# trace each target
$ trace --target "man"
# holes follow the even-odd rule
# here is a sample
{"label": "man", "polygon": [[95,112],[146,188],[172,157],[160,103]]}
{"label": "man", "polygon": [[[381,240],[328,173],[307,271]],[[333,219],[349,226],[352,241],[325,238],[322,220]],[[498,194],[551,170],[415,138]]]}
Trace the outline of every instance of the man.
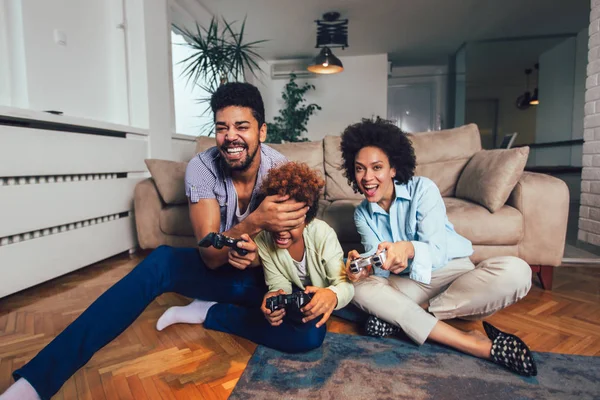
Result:
{"label": "man", "polygon": [[[260,306],[266,289],[262,268],[246,268],[257,258],[255,245],[241,242],[237,245],[249,252],[243,256],[228,248],[185,249],[162,246],[155,250],[125,277],[110,288],[57,337],[26,365],[13,373],[16,382],[1,396],[0,400],[19,399],[48,399],[58,391],[62,385],[100,349],[114,339],[130,325],[156,297],[165,292],[174,292],[204,301],[198,302],[208,323],[211,317],[209,310],[215,302],[253,305]],[[210,232],[220,231],[229,236],[246,238],[264,229],[275,231],[288,230],[303,223],[308,207],[303,203],[287,200],[286,196],[270,196],[258,205],[256,196],[262,180],[270,168],[285,161],[285,156],[262,144],[267,137],[263,102],[259,91],[253,85],[242,83],[230,83],[220,87],[212,96],[211,103],[216,129],[216,146],[195,156],[189,163],[186,173],[186,190],[190,205],[190,216],[196,237],[200,239]]]}

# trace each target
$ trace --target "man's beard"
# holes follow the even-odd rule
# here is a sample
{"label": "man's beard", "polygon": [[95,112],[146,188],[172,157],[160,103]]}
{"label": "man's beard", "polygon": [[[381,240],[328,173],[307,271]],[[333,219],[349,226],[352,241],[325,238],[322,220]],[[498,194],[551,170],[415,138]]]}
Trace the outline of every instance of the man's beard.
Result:
{"label": "man's beard", "polygon": [[[260,146],[257,146],[255,150],[251,155],[249,152],[245,160],[241,163],[237,165],[232,165],[228,164],[225,157],[222,157],[221,160],[222,165],[228,170],[231,171],[243,171],[249,168],[249,167],[252,163],[258,151]],[[246,151],[248,151],[248,147],[246,147]]]}

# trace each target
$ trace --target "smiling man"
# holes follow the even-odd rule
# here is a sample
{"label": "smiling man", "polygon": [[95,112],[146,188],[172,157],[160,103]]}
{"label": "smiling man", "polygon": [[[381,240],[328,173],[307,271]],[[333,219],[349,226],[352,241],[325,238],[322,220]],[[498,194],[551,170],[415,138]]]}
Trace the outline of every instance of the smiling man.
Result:
{"label": "smiling man", "polygon": [[[248,252],[243,256],[228,248],[176,248],[162,246],[153,251],[147,258],[101,296],[70,325],[28,363],[12,374],[16,381],[0,399],[50,399],[66,381],[98,351],[125,330],[156,297],[166,292],[175,292],[195,299],[193,317],[209,325],[228,303],[260,307],[266,288],[262,268],[248,268],[257,257],[255,244],[240,242],[239,246]],[[258,193],[263,178],[271,168],[285,161],[285,157],[262,143],[267,138],[263,101],[257,88],[247,83],[230,83],[220,87],[211,98],[211,107],[215,117],[216,146],[195,156],[188,164],[185,181],[191,220],[197,240],[212,232],[220,232],[232,237],[245,239],[263,230],[276,232],[288,230],[303,224],[308,207],[304,203],[288,200],[288,196],[269,196],[259,204]],[[160,329],[168,324],[170,315],[166,312],[156,326]]]}

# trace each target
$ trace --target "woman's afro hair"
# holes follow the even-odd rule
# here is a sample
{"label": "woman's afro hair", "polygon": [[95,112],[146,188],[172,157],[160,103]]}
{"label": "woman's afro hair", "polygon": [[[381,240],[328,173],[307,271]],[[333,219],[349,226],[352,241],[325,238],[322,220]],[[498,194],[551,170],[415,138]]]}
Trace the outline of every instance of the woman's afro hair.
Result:
{"label": "woman's afro hair", "polygon": [[272,195],[289,195],[291,199],[301,202],[304,202],[311,207],[306,214],[306,224],[312,221],[316,216],[318,209],[318,201],[321,191],[325,184],[319,173],[309,167],[306,163],[292,162],[288,162],[270,170],[267,176],[262,183],[261,190],[262,198]]}

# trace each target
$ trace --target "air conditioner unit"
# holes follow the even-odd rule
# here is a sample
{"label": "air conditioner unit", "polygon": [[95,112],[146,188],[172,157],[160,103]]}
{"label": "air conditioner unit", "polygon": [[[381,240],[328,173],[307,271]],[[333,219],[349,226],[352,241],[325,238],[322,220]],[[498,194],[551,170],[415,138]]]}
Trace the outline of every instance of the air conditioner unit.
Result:
{"label": "air conditioner unit", "polygon": [[291,73],[295,74],[297,78],[312,78],[317,76],[313,73],[307,70],[308,65],[310,64],[311,60],[295,60],[293,61],[286,61],[278,62],[271,64],[271,79],[289,79]]}

